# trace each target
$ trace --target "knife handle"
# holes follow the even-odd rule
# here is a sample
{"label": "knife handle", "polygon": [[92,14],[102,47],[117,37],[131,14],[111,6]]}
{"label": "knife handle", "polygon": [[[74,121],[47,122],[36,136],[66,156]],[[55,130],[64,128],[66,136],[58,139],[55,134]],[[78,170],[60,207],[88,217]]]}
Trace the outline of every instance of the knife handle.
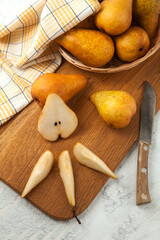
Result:
{"label": "knife handle", "polygon": [[151,201],[151,200],[148,188],[148,160],[149,148],[149,144],[145,143],[141,141],[139,141],[138,158],[137,175],[137,190],[136,203],[137,205],[146,203],[150,203]]}

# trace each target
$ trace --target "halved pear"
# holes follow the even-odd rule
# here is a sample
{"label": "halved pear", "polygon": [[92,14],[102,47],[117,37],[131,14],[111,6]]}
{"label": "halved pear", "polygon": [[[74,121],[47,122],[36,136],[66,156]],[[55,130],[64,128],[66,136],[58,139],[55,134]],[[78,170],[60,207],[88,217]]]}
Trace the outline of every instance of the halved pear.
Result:
{"label": "halved pear", "polygon": [[26,196],[31,190],[43,180],[46,178],[50,171],[53,165],[54,161],[54,157],[52,153],[48,150],[46,151],[45,151],[39,159],[34,167],[27,183],[25,187],[21,196],[22,198]]}
{"label": "halved pear", "polygon": [[78,120],[76,115],[64,102],[57,94],[53,93],[48,96],[44,107],[38,121],[38,130],[41,135],[47,140],[51,141],[55,141],[61,136],[62,138],[66,138],[70,136],[74,131],[77,127],[78,123]]}
{"label": "halved pear", "polygon": [[60,175],[62,179],[64,186],[68,201],[73,208],[75,205],[75,193],[74,178],[72,166],[71,161],[69,154],[68,150],[64,151],[60,154],[58,162],[58,166],[60,171]]}
{"label": "halved pear", "polygon": [[114,179],[117,179],[116,175],[112,172],[106,164],[97,156],[87,148],[83,145],[81,143],[77,143],[73,148],[73,152],[76,158],[81,164],[98,171],[103,173]]}

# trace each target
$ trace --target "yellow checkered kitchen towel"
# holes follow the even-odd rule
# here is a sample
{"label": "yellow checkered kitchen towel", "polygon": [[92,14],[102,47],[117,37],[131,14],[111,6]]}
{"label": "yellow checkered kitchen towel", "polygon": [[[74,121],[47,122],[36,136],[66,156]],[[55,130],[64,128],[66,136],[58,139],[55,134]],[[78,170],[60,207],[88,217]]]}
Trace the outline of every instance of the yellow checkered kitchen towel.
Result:
{"label": "yellow checkered kitchen towel", "polygon": [[39,0],[32,4],[20,14],[11,22],[4,26],[0,25],[0,125],[2,125],[31,102],[32,99],[31,94],[31,86],[35,79],[44,73],[54,72],[61,63],[61,57],[57,50],[54,40],[55,38],[72,28],[90,15],[99,10],[100,6],[97,0]]}

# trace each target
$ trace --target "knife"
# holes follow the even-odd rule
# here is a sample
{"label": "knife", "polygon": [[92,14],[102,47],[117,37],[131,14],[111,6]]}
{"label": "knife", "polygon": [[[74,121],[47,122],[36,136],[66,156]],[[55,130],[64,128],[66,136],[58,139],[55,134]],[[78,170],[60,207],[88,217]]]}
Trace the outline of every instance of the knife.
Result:
{"label": "knife", "polygon": [[141,114],[140,131],[139,142],[138,151],[138,155],[137,176],[137,186],[136,203],[137,205],[151,202],[151,200],[148,187],[148,161],[149,147],[151,144],[152,135],[154,119],[156,108],[156,94],[154,90],[150,84],[146,81],[145,83],[145,87],[143,100],[141,108]]}

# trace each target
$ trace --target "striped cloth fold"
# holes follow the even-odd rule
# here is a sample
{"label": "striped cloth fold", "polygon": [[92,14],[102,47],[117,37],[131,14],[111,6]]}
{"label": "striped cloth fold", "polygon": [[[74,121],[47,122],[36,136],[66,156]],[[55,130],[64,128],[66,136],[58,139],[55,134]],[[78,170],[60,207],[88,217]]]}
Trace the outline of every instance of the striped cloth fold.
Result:
{"label": "striped cloth fold", "polygon": [[0,126],[6,122],[30,103],[32,99],[31,94],[31,87],[35,79],[41,75],[41,74],[53,72],[61,65],[61,57],[53,40],[76,25],[87,17],[100,9],[100,3],[96,0],[38,0],[23,11],[10,23],[4,26],[0,25]]}

